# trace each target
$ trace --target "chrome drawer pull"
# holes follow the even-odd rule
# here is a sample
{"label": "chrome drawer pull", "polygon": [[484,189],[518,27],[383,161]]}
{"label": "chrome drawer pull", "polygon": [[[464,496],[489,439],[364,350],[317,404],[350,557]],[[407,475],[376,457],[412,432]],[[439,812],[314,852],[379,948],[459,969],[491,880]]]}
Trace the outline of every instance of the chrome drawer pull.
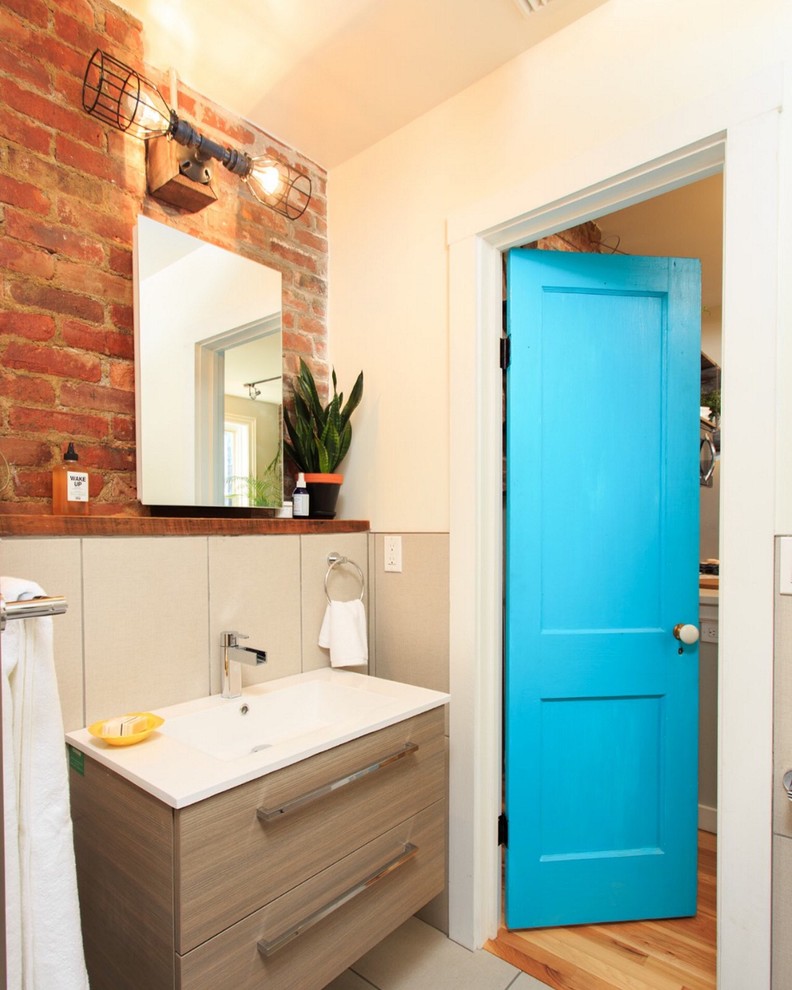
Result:
{"label": "chrome drawer pull", "polygon": [[304,794],[290,801],[279,807],[269,809],[261,807],[257,808],[257,815],[260,820],[267,822],[274,820],[299,808],[312,801],[387,767],[418,750],[418,745],[408,741],[400,749],[385,757],[352,773]]}
{"label": "chrome drawer pull", "polygon": [[413,858],[418,853],[418,847],[408,841],[397,855],[336,898],[276,938],[270,941],[262,939],[257,942],[258,951],[265,957],[270,956],[335,911]]}

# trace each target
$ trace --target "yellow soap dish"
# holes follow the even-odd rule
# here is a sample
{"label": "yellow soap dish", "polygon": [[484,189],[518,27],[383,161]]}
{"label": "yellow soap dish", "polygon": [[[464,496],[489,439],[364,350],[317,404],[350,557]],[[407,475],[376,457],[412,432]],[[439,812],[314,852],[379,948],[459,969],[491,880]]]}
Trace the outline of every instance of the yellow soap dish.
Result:
{"label": "yellow soap dish", "polygon": [[164,719],[149,712],[135,712],[112,718],[99,721],[87,727],[90,734],[113,746],[123,746],[135,744],[147,738],[151,732],[163,724]]}

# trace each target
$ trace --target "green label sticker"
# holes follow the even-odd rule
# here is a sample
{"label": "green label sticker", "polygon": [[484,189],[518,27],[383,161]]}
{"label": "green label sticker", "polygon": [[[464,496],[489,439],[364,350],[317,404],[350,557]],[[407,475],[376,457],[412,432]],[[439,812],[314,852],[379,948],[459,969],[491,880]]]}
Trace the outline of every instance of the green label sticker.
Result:
{"label": "green label sticker", "polygon": [[70,745],[68,746],[69,754],[69,764],[72,770],[77,771],[80,775],[84,775],[84,764],[85,758],[83,753]]}

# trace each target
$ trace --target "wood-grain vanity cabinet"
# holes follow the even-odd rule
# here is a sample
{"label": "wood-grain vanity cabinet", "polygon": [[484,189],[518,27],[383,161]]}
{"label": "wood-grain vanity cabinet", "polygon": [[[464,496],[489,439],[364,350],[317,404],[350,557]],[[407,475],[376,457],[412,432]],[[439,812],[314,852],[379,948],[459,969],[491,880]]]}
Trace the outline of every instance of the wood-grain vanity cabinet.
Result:
{"label": "wood-grain vanity cabinet", "polygon": [[[444,888],[447,774],[443,708],[436,708],[183,808],[174,809],[89,758],[69,775],[84,943],[92,990],[319,990]],[[350,783],[328,787],[351,776]]]}

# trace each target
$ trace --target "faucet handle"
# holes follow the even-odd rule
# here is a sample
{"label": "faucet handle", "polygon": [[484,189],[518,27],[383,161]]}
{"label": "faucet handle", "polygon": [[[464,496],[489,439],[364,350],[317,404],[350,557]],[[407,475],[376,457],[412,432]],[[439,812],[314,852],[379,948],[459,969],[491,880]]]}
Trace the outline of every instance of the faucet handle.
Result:
{"label": "faucet handle", "polygon": [[236,631],[225,631],[221,633],[222,645],[225,648],[236,647],[238,639],[248,639],[249,635],[240,633]]}

